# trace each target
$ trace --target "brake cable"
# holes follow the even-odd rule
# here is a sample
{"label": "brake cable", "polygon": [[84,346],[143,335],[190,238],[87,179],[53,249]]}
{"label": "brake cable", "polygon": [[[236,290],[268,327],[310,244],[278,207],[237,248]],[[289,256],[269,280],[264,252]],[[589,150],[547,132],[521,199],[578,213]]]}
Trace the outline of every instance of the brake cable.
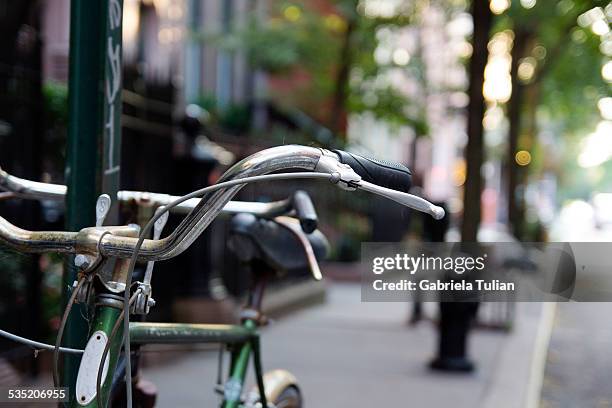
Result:
{"label": "brake cable", "polygon": [[[0,329],[0,336],[19,343],[32,347],[36,352],[43,350],[55,351],[56,347],[57,346],[33,340],[13,334],[13,333]],[[59,351],[63,353],[78,354],[82,354],[85,350],[64,347],[60,347]]]}
{"label": "brake cable", "polygon": [[75,286],[74,285],[73,291],[66,305],[60,324],[58,332],[54,349],[53,360],[53,379],[54,387],[59,387],[59,351],[61,344],[65,327],[68,317],[75,302],[77,296],[82,287],[87,280],[91,280],[91,276],[90,278],[85,276],[80,278]]}

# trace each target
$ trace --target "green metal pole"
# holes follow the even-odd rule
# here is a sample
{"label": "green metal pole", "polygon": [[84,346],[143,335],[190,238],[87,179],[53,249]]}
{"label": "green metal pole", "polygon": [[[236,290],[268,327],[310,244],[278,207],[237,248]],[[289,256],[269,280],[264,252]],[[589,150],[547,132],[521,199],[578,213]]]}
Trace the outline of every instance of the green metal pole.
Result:
{"label": "green metal pole", "polygon": [[[106,193],[115,198],[119,182],[121,92],[121,34],[122,0],[71,0],[70,23],[69,102],[69,118],[66,171],[66,181],[68,188],[66,200],[66,228],[74,232],[95,224],[95,203],[99,194]],[[86,322],[81,316],[86,312],[81,305],[76,305],[67,324],[64,341],[68,347],[82,348],[86,345],[88,329]],[[79,356],[65,355],[62,383],[69,387],[72,398],[79,364]],[[72,257],[68,257],[63,276],[63,298],[65,307],[76,273]],[[111,223],[117,223],[117,205],[115,202],[106,221]]]}

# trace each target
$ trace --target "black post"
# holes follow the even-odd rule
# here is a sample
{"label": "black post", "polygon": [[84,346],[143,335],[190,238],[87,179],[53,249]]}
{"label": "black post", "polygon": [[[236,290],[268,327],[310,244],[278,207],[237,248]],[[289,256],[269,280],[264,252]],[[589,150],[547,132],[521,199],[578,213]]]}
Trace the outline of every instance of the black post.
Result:
{"label": "black post", "polygon": [[[477,311],[478,303],[474,302],[459,302],[440,302],[440,314],[438,326],[438,348],[437,355],[430,363],[429,367],[436,370],[460,372],[472,372],[475,364],[467,357],[467,341],[469,329]],[[424,239],[431,242],[444,242],[444,237],[449,227],[449,218],[447,210],[445,217],[437,222],[431,217],[425,217],[424,228]],[[447,209],[444,203],[435,203],[443,208]]]}

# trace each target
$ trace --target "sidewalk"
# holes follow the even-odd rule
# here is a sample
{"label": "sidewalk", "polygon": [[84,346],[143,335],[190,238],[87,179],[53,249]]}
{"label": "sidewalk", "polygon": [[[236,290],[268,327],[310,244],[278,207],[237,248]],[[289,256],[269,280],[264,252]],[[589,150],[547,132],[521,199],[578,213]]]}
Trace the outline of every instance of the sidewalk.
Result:
{"label": "sidewalk", "polygon": [[[475,330],[470,349],[479,369],[475,374],[464,376],[432,373],[425,368],[425,364],[434,353],[436,338],[432,323],[424,322],[416,327],[406,327],[406,321],[409,305],[402,303],[360,303],[360,286],[352,283],[332,283],[329,288],[327,302],[283,318],[264,330],[262,334],[264,369],[287,368],[297,376],[305,396],[306,406],[319,408],[396,406],[433,407],[523,407],[527,405],[530,383],[541,381],[541,372],[532,369],[532,361],[543,305],[535,303],[518,304],[515,328],[511,333]],[[197,351],[167,360],[163,364],[144,368],[144,377],[154,382],[159,388],[158,406],[214,406],[218,400],[212,391],[216,375],[216,353]]]}

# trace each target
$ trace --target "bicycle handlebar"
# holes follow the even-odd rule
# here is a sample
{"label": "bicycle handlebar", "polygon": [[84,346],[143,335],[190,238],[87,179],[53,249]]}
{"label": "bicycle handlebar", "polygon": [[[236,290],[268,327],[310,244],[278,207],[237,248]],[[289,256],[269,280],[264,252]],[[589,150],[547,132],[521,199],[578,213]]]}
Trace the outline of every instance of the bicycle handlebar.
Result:
{"label": "bicycle handlebar", "polygon": [[305,191],[299,190],[294,193],[292,203],[296,213],[296,217],[300,222],[301,228],[305,233],[309,234],[316,230],[318,223],[318,218],[313,204],[308,194]]}
{"label": "bicycle handlebar", "polygon": [[36,231],[28,231],[15,226],[0,216],[0,243],[22,252],[35,253],[51,252],[68,253],[74,253],[76,249],[77,239],[78,233],[74,232]]}
{"label": "bicycle handlebar", "polygon": [[[0,168],[0,190],[13,193],[16,197],[28,199],[63,201],[67,193],[67,189],[65,185],[32,181],[14,176]],[[284,214],[289,208],[287,199],[268,203],[235,201],[229,201],[221,211],[228,214],[249,213],[260,217],[271,218]],[[167,205],[180,197],[161,193],[142,192],[138,191],[122,190],[117,193],[117,199],[124,203],[135,201],[139,205],[150,205],[156,207]],[[183,214],[189,213],[199,202],[198,197],[186,201],[173,208],[172,212]]]}
{"label": "bicycle handlebar", "polygon": [[390,189],[404,192],[408,192],[411,186],[411,173],[409,169],[403,165],[398,163],[368,157],[339,150],[333,150],[338,156],[341,163],[349,165],[363,180],[376,185]]}
{"label": "bicycle handlebar", "polygon": [[[444,216],[444,211],[423,199],[406,193],[378,186],[363,180],[349,165],[341,163],[337,154],[323,149],[296,145],[275,147],[258,152],[244,159],[229,169],[220,179],[218,183],[227,183],[219,189],[205,193],[189,214],[169,236],[159,240],[144,240],[138,259],[144,261],[169,259],[178,255],[190,246],[230,200],[243,186],[245,182],[240,179],[251,178],[255,179],[265,174],[287,170],[303,170],[315,173],[310,175],[317,178],[326,178],[346,190],[362,189],[386,197],[406,206],[431,214],[434,218],[438,219]],[[135,238],[120,236],[118,227],[85,228],[79,232],[32,232],[15,227],[0,216],[0,242],[23,252],[44,252],[48,251],[77,253],[129,259],[138,240]]]}
{"label": "bicycle handlebar", "polygon": [[67,187],[63,185],[38,182],[20,178],[11,175],[1,168],[0,169],[0,189],[14,193],[17,197],[36,199],[63,200],[67,192]]}

